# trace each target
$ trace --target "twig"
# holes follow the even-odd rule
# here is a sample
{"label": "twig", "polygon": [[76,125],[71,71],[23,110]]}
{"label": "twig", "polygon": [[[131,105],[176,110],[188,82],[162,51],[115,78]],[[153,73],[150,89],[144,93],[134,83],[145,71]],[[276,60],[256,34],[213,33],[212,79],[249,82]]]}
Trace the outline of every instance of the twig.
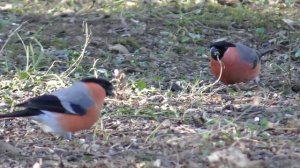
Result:
{"label": "twig", "polygon": [[149,139],[157,133],[160,129],[162,125],[163,124],[159,124],[150,134],[150,135],[146,137],[145,142],[148,142]]}
{"label": "twig", "polygon": [[[290,43],[289,48],[288,63],[288,84],[290,87],[292,79],[291,64],[291,54],[292,48]],[[291,39],[290,31],[289,29],[288,34],[289,39]]]}
{"label": "twig", "polygon": [[22,26],[28,22],[29,21],[25,21],[22,23],[10,34],[9,35],[4,44],[1,48],[0,51],[0,55],[2,55],[2,53],[5,47],[13,35],[19,31],[19,28],[20,30]]}
{"label": "twig", "polygon": [[138,118],[151,119],[156,118],[152,116],[142,115],[114,115],[116,116],[111,116],[109,117],[113,119],[118,118]]}
{"label": "twig", "polygon": [[200,91],[201,93],[217,84],[220,80],[223,72],[223,64],[221,60],[220,61],[219,57],[217,57],[217,60],[220,66],[220,72],[217,80],[213,83],[208,85],[209,86],[205,86],[199,89],[202,91]]}
{"label": "twig", "polygon": [[76,61],[64,72],[63,72],[61,76],[63,76],[67,77],[75,71],[78,65],[79,65],[83,58],[87,47],[91,39],[91,34],[89,30],[88,25],[85,21],[83,24],[85,35],[86,39],[85,37],[85,42],[80,55]]}

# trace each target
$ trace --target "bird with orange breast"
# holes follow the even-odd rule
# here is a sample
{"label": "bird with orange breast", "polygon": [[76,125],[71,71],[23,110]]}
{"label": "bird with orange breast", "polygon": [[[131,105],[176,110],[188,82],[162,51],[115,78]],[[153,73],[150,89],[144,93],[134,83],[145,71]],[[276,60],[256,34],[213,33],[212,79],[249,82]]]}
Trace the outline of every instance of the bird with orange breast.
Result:
{"label": "bird with orange breast", "polygon": [[[211,65],[211,71],[217,78],[220,76],[220,81],[226,84],[232,84],[244,82],[248,82],[254,80],[255,82],[259,82],[259,76],[261,68],[261,57],[266,54],[273,50],[269,48],[258,50],[254,49],[246,46],[241,43],[232,43],[224,41],[219,41],[211,44],[210,47],[210,51],[211,57],[210,61]],[[220,71],[222,66],[222,72]],[[218,62],[221,61],[221,64]],[[221,72],[221,77],[220,74]]]}
{"label": "bird with orange breast", "polygon": [[71,139],[73,133],[77,131],[88,129],[97,121],[100,115],[101,110],[104,104],[104,97],[112,95],[113,88],[112,84],[108,81],[104,79],[98,78],[86,78],[74,83],[74,84],[68,88],[63,88],[56,91],[52,93],[39,96],[31,98],[24,102],[16,105],[18,107],[22,107],[25,109],[6,114],[0,114],[0,119],[6,119],[18,117],[27,117],[37,122],[41,127],[44,131],[49,132],[56,134],[65,138]]}

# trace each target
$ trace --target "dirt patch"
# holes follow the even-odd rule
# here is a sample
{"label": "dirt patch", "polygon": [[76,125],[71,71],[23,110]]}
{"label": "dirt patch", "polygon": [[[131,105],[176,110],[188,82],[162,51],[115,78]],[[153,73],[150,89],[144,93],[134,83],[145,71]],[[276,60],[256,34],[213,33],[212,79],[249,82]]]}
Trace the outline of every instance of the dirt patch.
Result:
{"label": "dirt patch", "polygon": [[[36,125],[25,119],[17,119],[0,122],[0,139],[22,152],[13,156],[3,153],[0,162],[3,167],[29,167],[34,166],[55,167],[236,167],[299,167],[300,160],[299,149],[299,95],[290,90],[290,82],[295,83],[299,70],[299,61],[296,56],[291,62],[292,71],[287,70],[289,53],[294,56],[299,49],[299,34],[296,29],[292,30],[284,23],[280,21],[280,14],[272,18],[270,13],[255,15],[248,6],[243,19],[238,17],[242,9],[205,4],[185,9],[170,5],[165,7],[145,6],[138,8],[130,8],[121,12],[114,11],[110,13],[97,10],[95,6],[85,12],[46,14],[19,14],[12,9],[3,11],[2,20],[7,20],[11,23],[1,28],[0,39],[5,40],[15,27],[13,23],[27,22],[19,32],[20,38],[15,34],[10,40],[3,52],[8,64],[1,70],[1,106],[8,111],[13,101],[19,101],[57,88],[51,85],[56,79],[43,76],[53,61],[57,61],[49,73],[60,75],[79,57],[85,39],[82,23],[87,22],[93,35],[84,58],[71,76],[63,78],[68,83],[70,79],[93,75],[95,69],[98,74],[112,79],[116,89],[116,96],[107,100],[102,120],[104,128],[99,123],[93,129],[76,133],[73,141],[64,140],[42,132]],[[276,47],[274,54],[263,57],[261,80],[264,86],[258,87],[252,83],[238,85],[240,90],[220,83],[204,91],[200,89],[215,81],[210,71],[208,48],[210,42],[224,37],[232,41],[241,41],[257,48],[266,40],[272,41]],[[31,44],[36,56],[43,54],[42,59],[32,70],[26,72],[26,56],[23,44]],[[231,159],[231,152],[233,157],[240,154],[246,165],[242,166]],[[268,22],[261,23],[259,16],[269,18]],[[290,71],[293,76],[292,81],[288,78]],[[209,160],[209,156],[214,157],[214,162]],[[223,15],[224,20],[220,20],[219,15]],[[0,58],[4,66],[4,59]],[[30,60],[35,60],[33,55]]]}

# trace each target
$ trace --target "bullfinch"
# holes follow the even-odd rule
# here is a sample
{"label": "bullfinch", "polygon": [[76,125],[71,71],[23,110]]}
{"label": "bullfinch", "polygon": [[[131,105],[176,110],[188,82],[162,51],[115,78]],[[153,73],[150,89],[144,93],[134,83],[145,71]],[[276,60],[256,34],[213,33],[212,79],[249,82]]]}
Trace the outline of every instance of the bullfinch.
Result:
{"label": "bullfinch", "polygon": [[211,65],[211,71],[215,77],[219,77],[221,66],[217,59],[221,60],[222,66],[222,74],[219,80],[225,84],[232,84],[244,82],[248,82],[254,80],[255,82],[259,82],[259,76],[261,67],[260,62],[262,56],[273,50],[268,48],[257,50],[246,46],[240,43],[232,43],[224,41],[221,41],[210,44],[210,51],[211,57],[210,61]]}
{"label": "bullfinch", "polygon": [[6,118],[23,117],[27,117],[38,123],[44,131],[49,132],[56,134],[65,138],[71,139],[73,133],[77,131],[88,129],[97,121],[100,115],[101,110],[104,104],[104,97],[112,95],[113,88],[112,84],[108,81],[104,79],[98,78],[86,78],[76,82],[71,86],[67,88],[63,88],[51,93],[31,98],[24,102],[16,105],[18,107],[22,107],[25,109],[6,114],[1,114],[0,119]]}

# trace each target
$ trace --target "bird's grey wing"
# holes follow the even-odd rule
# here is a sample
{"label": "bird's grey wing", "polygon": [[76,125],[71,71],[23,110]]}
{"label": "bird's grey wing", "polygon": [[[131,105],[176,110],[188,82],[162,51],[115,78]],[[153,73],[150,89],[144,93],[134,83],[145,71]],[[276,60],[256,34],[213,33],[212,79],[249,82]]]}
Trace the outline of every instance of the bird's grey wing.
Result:
{"label": "bird's grey wing", "polygon": [[254,49],[244,45],[240,43],[237,43],[235,44],[238,51],[240,55],[241,59],[249,63],[250,64],[252,64],[254,70],[255,66],[256,67],[260,60],[260,58],[257,50]]}
{"label": "bird's grey wing", "polygon": [[83,82],[77,82],[72,85],[72,86],[68,88],[64,88],[56,91],[51,94],[54,95],[59,99],[61,104],[65,110],[67,112],[65,113],[74,114],[83,115],[89,108],[93,106],[94,102],[91,96],[90,95],[89,91],[86,86]]}

